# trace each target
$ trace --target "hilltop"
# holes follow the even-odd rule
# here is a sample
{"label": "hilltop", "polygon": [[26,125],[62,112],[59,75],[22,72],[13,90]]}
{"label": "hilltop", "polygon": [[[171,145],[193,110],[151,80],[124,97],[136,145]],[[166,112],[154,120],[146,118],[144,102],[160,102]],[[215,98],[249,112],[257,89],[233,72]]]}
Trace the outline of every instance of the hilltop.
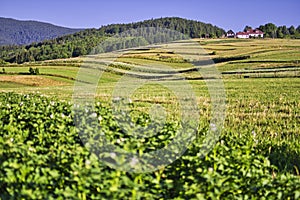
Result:
{"label": "hilltop", "polygon": [[0,17],[0,45],[20,45],[29,44],[34,42],[38,42],[49,39],[53,39],[68,34],[72,34],[83,29],[75,29],[58,26],[48,23],[36,21],[24,21],[8,18]]}

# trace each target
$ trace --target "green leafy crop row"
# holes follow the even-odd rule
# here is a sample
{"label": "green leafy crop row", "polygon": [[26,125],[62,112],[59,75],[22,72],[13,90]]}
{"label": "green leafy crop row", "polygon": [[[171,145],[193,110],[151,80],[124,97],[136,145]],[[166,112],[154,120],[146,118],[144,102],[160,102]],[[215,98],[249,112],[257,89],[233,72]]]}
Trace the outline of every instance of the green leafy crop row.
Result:
{"label": "green leafy crop row", "polygon": [[[71,104],[46,97],[37,95],[21,95],[10,93],[0,93],[0,199],[7,199],[296,199],[300,197],[300,178],[290,173],[280,173],[277,166],[272,163],[265,153],[269,150],[263,148],[268,144],[257,142],[255,134],[235,134],[233,129],[226,129],[215,146],[209,154],[203,158],[198,157],[204,133],[208,128],[208,124],[198,131],[198,137],[188,148],[184,155],[173,163],[152,173],[131,173],[113,169],[100,162],[97,155],[88,151],[84,146],[78,134],[81,127],[74,127],[74,115]],[[80,120],[88,121],[92,117],[96,117],[106,136],[111,142],[129,151],[150,151],[164,146],[176,133],[178,126],[175,122],[167,123],[157,136],[138,141],[127,135],[117,125],[110,109],[97,104],[91,116],[87,108],[88,115],[82,114]],[[146,127],[149,116],[141,114],[139,118],[135,118],[134,123]],[[86,126],[87,133],[94,132]],[[119,120],[129,120],[127,116]]]}

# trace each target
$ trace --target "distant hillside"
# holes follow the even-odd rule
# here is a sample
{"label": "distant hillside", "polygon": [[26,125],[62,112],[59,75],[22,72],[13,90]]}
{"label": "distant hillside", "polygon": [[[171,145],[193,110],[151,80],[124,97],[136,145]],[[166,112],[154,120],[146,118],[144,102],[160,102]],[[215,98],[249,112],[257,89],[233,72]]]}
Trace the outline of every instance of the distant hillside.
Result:
{"label": "distant hillside", "polygon": [[100,28],[106,33],[113,34],[122,32],[133,28],[156,27],[166,28],[169,29],[177,31],[187,35],[192,38],[206,37],[204,36],[208,34],[208,37],[221,37],[225,32],[224,30],[214,25],[192,20],[176,17],[166,17],[164,18],[152,19],[134,23],[124,24],[114,24],[102,27]]}
{"label": "distant hillside", "polygon": [[82,29],[74,29],[57,26],[47,23],[35,21],[23,21],[7,18],[0,17],[0,45],[13,45],[11,44],[20,45],[29,44],[33,42],[39,42],[47,39],[51,39],[59,37],[68,34],[72,34],[81,30]]}
{"label": "distant hillside", "polygon": [[[115,24],[104,26],[98,29],[88,29],[69,35],[64,36],[50,40],[19,47],[17,46],[10,46],[0,47],[0,59],[12,63],[21,63],[31,61],[39,61],[51,59],[74,57],[91,53],[91,50],[106,38],[121,32],[138,28],[155,27],[165,28],[178,31],[192,38],[203,37],[220,37],[226,32],[222,29],[213,25],[191,20],[189,20],[176,17],[166,17],[168,18],[163,18],[147,20],[140,22],[125,24]],[[99,49],[93,53],[98,53],[116,48],[128,43],[139,43],[146,42],[132,37],[132,41],[122,40],[118,41],[114,41],[115,46],[108,46],[108,49]],[[153,41],[146,41],[151,43],[156,41],[161,42],[161,37],[156,37],[156,39],[154,34],[152,39],[150,36],[148,39]],[[148,32],[147,35],[151,35],[151,32]]]}

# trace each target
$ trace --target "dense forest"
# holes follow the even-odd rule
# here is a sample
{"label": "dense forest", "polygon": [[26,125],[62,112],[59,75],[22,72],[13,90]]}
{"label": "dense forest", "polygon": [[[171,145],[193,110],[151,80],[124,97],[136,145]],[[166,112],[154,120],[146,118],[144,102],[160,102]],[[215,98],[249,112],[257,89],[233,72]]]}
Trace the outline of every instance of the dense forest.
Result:
{"label": "dense forest", "polygon": [[202,37],[206,35],[208,35],[211,37],[221,37],[225,32],[224,30],[215,26],[201,22],[175,17],[165,17],[167,18],[163,18],[147,20],[141,22],[125,24],[114,24],[106,26],[101,27],[100,30],[106,33],[113,34],[123,32],[127,30],[146,27],[157,27],[171,29],[187,35],[192,38],[197,38]]}
{"label": "dense forest", "polygon": [[33,42],[39,42],[48,39],[53,39],[65,35],[75,33],[84,29],[74,29],[57,26],[47,23],[35,21],[22,21],[8,18],[4,18],[0,17],[0,45],[22,45],[29,44]]}
{"label": "dense forest", "polygon": [[93,29],[82,31],[74,34],[61,37],[54,39],[22,46],[0,46],[0,60],[13,63],[20,63],[32,61],[39,61],[53,59],[63,58],[76,57],[82,55],[87,54],[89,48],[101,42],[105,38],[97,30]]}
{"label": "dense forest", "polygon": [[[204,37],[220,37],[225,34],[224,30],[213,25],[191,20],[174,17],[170,18],[163,18],[147,20],[140,22],[125,24],[114,24],[100,27],[99,29],[88,29],[72,34],[41,42],[20,46],[0,46],[0,62],[21,63],[31,61],[39,61],[51,59],[75,57],[92,53],[98,53],[128,47],[151,43],[159,43],[166,40],[166,35],[154,33],[160,28],[166,28],[174,31],[167,33],[168,38],[171,34],[176,35],[175,31],[179,32],[191,38]],[[134,30],[139,29],[146,33],[140,33],[137,35],[147,35],[146,42],[144,38],[128,37],[121,40],[109,40],[104,44],[99,47],[99,44],[105,39],[119,33],[127,32],[129,36],[134,34]],[[155,27],[157,29],[151,29],[151,27]]]}

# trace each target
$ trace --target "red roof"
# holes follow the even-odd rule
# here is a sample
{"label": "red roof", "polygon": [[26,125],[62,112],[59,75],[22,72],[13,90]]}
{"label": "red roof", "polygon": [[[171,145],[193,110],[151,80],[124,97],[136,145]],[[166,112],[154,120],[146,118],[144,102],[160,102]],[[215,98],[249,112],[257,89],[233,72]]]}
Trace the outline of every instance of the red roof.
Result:
{"label": "red roof", "polygon": [[235,35],[242,35],[257,34],[264,34],[261,30],[257,29],[254,30],[250,29],[251,30],[247,30],[247,32],[239,32]]}
{"label": "red roof", "polygon": [[245,32],[239,32],[235,35],[249,35],[249,33]]}
{"label": "red roof", "polygon": [[253,30],[251,29],[247,31],[247,33],[252,34],[263,34],[263,32],[261,30],[257,29]]}

